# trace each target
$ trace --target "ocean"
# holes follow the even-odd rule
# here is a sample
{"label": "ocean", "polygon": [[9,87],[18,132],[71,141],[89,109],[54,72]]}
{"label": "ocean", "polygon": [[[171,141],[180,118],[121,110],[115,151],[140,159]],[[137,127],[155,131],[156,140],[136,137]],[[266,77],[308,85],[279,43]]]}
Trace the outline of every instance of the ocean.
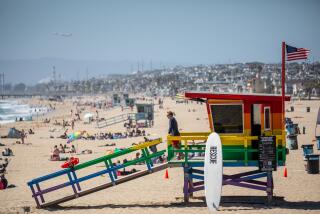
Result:
{"label": "ocean", "polygon": [[19,102],[15,100],[3,100],[5,101],[0,101],[0,124],[11,123],[21,119],[24,120],[32,120],[32,117],[38,114],[41,115],[48,112],[48,109],[45,107],[32,107],[26,104],[22,104]]}

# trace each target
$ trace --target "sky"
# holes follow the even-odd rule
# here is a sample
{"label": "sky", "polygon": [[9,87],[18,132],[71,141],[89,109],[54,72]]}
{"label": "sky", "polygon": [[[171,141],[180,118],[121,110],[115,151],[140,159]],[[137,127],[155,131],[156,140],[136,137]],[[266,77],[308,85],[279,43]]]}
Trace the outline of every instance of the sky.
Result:
{"label": "sky", "polygon": [[[154,67],[179,64],[186,65],[261,61],[262,62],[281,62],[281,42],[284,41],[293,46],[311,49],[311,59],[320,60],[320,30],[319,26],[320,14],[320,1],[314,0],[239,0],[200,0],[196,1],[188,0],[163,0],[159,1],[147,0],[85,0],[0,0],[0,72],[4,72],[7,76],[8,81],[20,81],[16,74],[29,74],[24,80],[28,82],[40,80],[39,74],[43,74],[41,78],[52,72],[52,65],[54,60],[72,61],[74,65],[57,67],[57,71],[68,78],[75,76],[79,69],[83,72],[87,69],[86,64],[90,64],[90,75],[96,75],[110,72],[126,73],[136,69],[138,61],[143,62],[147,68],[152,60]],[[53,61],[46,64],[41,61],[50,59]],[[78,63],[82,69],[73,66]],[[95,61],[102,66],[95,67]],[[23,66],[26,61],[29,66]]]}

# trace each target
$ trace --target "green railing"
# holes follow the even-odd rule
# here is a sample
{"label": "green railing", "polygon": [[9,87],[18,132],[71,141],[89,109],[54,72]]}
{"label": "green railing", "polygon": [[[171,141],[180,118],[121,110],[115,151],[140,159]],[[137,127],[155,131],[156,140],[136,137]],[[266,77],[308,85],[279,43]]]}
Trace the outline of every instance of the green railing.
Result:
{"label": "green railing", "polygon": [[[205,148],[205,143],[210,133],[208,132],[201,133],[200,131],[196,133],[183,133],[179,136],[167,136],[168,160],[169,165],[177,163],[190,164],[191,162],[203,164]],[[220,135],[222,143],[223,156],[224,166],[258,166],[258,136],[251,136],[229,135]],[[276,135],[276,158],[278,166],[285,165],[286,155],[286,148],[284,139],[282,135]],[[179,141],[180,148],[175,148],[173,145],[173,141]],[[178,160],[178,156],[180,159]]]}

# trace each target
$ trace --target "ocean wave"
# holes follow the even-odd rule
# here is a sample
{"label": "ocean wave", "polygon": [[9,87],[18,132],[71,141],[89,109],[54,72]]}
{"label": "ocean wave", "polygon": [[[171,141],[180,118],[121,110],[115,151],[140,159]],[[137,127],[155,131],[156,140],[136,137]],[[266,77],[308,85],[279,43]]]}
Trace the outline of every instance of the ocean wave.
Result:
{"label": "ocean wave", "polygon": [[17,101],[0,101],[0,124],[2,124],[14,122],[18,119],[19,121],[21,117],[24,120],[29,120],[33,117],[32,116],[40,114],[44,114],[48,112],[48,108],[44,107],[34,107],[36,106],[30,107],[29,105],[25,104],[18,103]]}

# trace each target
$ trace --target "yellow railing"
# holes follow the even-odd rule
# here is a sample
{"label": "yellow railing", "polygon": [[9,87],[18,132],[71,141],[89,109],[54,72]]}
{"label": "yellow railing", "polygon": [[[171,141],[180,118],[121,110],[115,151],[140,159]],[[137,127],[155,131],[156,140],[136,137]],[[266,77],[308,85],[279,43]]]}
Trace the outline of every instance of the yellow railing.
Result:
{"label": "yellow railing", "polygon": [[[203,141],[207,140],[208,136],[209,136],[210,132],[195,132],[193,133],[189,132],[185,132],[178,136],[172,136],[168,135],[167,137],[167,141],[168,145],[172,145],[172,141],[180,141],[185,147],[187,146],[189,141],[201,140]],[[249,145],[251,145],[251,141],[254,140],[258,140],[258,136],[247,136],[227,135],[221,135],[220,133],[221,142],[222,140],[222,145],[232,145],[237,146],[244,145],[242,146],[246,147]],[[285,146],[285,139],[284,135],[276,135],[276,143],[277,147],[278,145]]]}

